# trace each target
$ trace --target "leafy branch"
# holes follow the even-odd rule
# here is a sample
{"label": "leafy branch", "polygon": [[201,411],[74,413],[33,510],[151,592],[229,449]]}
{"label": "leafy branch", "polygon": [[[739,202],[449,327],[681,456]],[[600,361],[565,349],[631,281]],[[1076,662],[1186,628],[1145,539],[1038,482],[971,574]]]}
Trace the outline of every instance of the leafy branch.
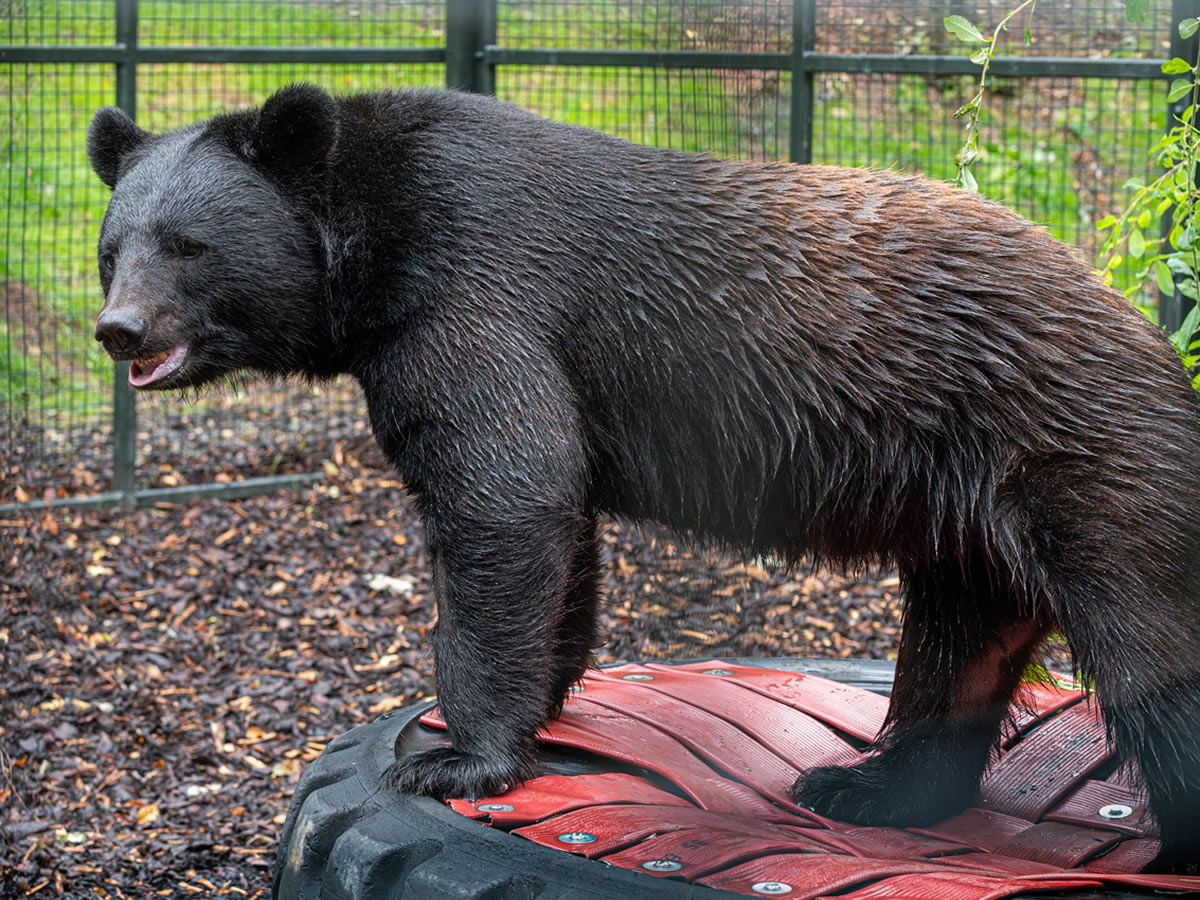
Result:
{"label": "leafy branch", "polygon": [[[1175,76],[1167,92],[1168,101],[1173,104],[1187,99],[1188,104],[1176,117],[1174,126],[1149,150],[1164,171],[1145,184],[1135,179],[1128,184],[1136,190],[1124,211],[1118,216],[1109,215],[1097,222],[1097,228],[1108,233],[1101,249],[1103,278],[1107,284],[1113,285],[1118,271],[1124,267],[1124,294],[1135,300],[1153,278],[1161,294],[1174,295],[1176,291],[1193,303],[1180,328],[1170,338],[1190,368],[1200,363],[1200,243],[1198,211],[1200,204],[1200,131],[1193,122],[1200,99],[1200,47],[1193,61],[1175,57],[1162,65],[1163,74]],[[1180,36],[1186,40],[1200,32],[1200,18],[1183,19],[1178,26]],[[1170,228],[1155,227],[1159,221],[1170,221]]]}
{"label": "leafy branch", "polygon": [[1024,0],[999,21],[990,39],[985,37],[973,23],[961,15],[951,15],[944,19],[945,28],[958,39],[976,48],[970,56],[972,62],[982,67],[976,93],[971,99],[954,113],[955,118],[965,118],[965,130],[964,145],[955,156],[954,161],[957,167],[955,184],[973,192],[978,192],[978,184],[972,171],[972,167],[979,157],[979,125],[982,106],[987,87],[987,79],[1001,33],[1007,30],[1009,23],[1021,13],[1027,11],[1027,21],[1024,34],[1026,46],[1032,45],[1031,21],[1037,0]]}

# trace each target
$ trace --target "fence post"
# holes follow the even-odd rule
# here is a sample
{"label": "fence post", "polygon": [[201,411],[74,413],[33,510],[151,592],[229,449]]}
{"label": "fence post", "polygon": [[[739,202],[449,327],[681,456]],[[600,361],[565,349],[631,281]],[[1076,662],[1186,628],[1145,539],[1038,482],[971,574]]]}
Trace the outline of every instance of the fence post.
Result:
{"label": "fence post", "polygon": [[815,49],[816,0],[793,0],[793,22],[791,68],[792,85],[791,92],[789,158],[796,163],[810,163],[812,159],[813,124],[814,108],[813,72],[804,54]]}
{"label": "fence post", "polygon": [[[1191,62],[1195,60],[1200,36],[1195,35],[1187,39],[1180,38],[1178,26],[1183,19],[1200,17],[1200,0],[1172,0],[1170,47],[1170,56],[1182,58]],[[1194,302],[1177,290],[1173,294],[1159,293],[1159,322],[1171,334],[1180,328]],[[1168,105],[1168,116],[1166,125],[1168,130],[1174,126],[1190,102],[1190,93],[1183,98]],[[1172,222],[1169,214],[1164,216],[1163,233],[1164,237],[1170,233]],[[1164,86],[1170,82],[1163,81]]]}
{"label": "fence post", "polygon": [[[114,371],[113,400],[113,489],[122,495],[122,506],[131,507],[135,505],[136,477],[136,410],[134,393],[128,382],[129,362],[117,362]],[[116,0],[116,41],[124,53],[124,59],[116,64],[116,105],[131,118],[136,117],[136,63],[138,0]]]}
{"label": "fence post", "polygon": [[447,84],[449,88],[489,94],[494,93],[494,67],[486,60],[484,49],[496,42],[497,22],[497,0],[446,0],[446,54]]}

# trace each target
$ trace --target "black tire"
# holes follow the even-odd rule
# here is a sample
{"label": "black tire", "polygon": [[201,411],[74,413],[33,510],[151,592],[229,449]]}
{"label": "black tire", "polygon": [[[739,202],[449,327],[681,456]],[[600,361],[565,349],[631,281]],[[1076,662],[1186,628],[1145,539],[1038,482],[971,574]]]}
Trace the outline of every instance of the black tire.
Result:
{"label": "black tire", "polygon": [[[387,715],[336,738],[307,770],[294,793],[280,842],[273,892],[281,900],[413,900],[429,898],[485,898],[489,900],[638,897],[668,900],[732,897],[725,892],[639,874],[545,848],[473,822],[433,800],[380,789],[382,772],[395,760],[402,733],[407,750],[437,738],[415,721],[433,705],[428,703]],[[814,673],[885,692],[890,685],[893,669],[886,663],[779,660],[725,660]],[[546,768],[561,772],[583,770],[579,761],[551,760]]]}
{"label": "black tire", "polygon": [[[478,898],[484,900],[553,900],[557,898],[642,898],[668,900],[736,897],[740,895],[641,874],[546,848],[477,823],[428,798],[399,794],[381,786],[381,774],[398,756],[437,742],[439,734],[418,724],[416,720],[434,704],[428,703],[383,716],[335,739],[305,773],[295,791],[282,834],[272,895],[279,900],[428,900],[432,898]],[[712,661],[784,669],[818,675],[884,693],[889,692],[893,671],[891,663],[855,661],[725,659]],[[545,771],[564,775],[599,770],[592,762],[547,750],[543,759]],[[1121,892],[1103,895],[1107,898],[1148,896]],[[1098,895],[1074,893],[1078,900]]]}

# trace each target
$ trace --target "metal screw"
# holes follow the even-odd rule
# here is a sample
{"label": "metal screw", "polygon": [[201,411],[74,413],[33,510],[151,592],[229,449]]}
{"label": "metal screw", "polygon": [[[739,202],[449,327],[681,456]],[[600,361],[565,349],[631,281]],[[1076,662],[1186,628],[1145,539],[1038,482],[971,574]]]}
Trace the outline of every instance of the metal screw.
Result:
{"label": "metal screw", "polygon": [[705,674],[717,676],[723,676],[728,677],[734,674],[731,670],[725,669],[717,668],[715,669],[703,670],[702,674]]}
{"label": "metal screw", "polygon": [[572,685],[568,688],[568,692],[574,693],[575,692],[583,692],[585,689],[583,685]]}
{"label": "metal screw", "polygon": [[598,839],[595,835],[588,833],[577,832],[558,835],[557,840],[562,843],[573,845],[589,844],[594,842]]}
{"label": "metal screw", "polygon": [[751,890],[756,893],[767,895],[784,895],[792,892],[792,887],[785,883],[770,881],[752,884]]}
{"label": "metal screw", "polygon": [[1133,808],[1124,804],[1112,804],[1102,807],[1097,813],[1105,819],[1116,820],[1128,817],[1133,814]]}
{"label": "metal screw", "polygon": [[629,674],[623,676],[623,680],[634,682],[646,682],[654,680],[654,676],[646,674]]}
{"label": "metal screw", "polygon": [[489,813],[511,812],[515,811],[514,805],[499,803],[488,803],[477,807],[478,811]]}
{"label": "metal screw", "polygon": [[673,872],[682,869],[682,864],[678,862],[670,860],[659,859],[646,862],[642,864],[642,868],[654,872]]}

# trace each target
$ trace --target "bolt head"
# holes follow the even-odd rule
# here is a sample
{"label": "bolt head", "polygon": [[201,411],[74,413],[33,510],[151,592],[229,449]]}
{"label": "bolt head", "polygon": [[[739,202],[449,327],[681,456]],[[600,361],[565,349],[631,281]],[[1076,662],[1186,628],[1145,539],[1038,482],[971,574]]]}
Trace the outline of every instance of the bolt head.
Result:
{"label": "bolt head", "polygon": [[1125,804],[1109,804],[1099,809],[1098,814],[1103,818],[1111,820],[1119,820],[1129,817],[1133,812],[1133,808]]}
{"label": "bolt head", "polygon": [[501,803],[490,803],[477,806],[477,810],[486,813],[491,813],[512,812],[516,810],[513,805]]}
{"label": "bolt head", "polygon": [[786,883],[770,881],[754,883],[750,889],[755,893],[765,895],[779,896],[791,893],[792,887]]}
{"label": "bolt head", "polygon": [[719,668],[715,668],[713,669],[703,670],[702,674],[728,677],[734,674],[731,670]]}
{"label": "bolt head", "polygon": [[648,861],[642,864],[642,868],[654,872],[672,872],[682,870],[682,863],[676,861],[660,859]]}
{"label": "bolt head", "polygon": [[648,682],[654,680],[654,676],[646,674],[630,674],[622,676],[622,679],[626,681],[637,682]]}
{"label": "bolt head", "polygon": [[582,832],[574,832],[560,835],[556,838],[559,842],[570,845],[581,845],[593,843],[597,840],[596,835]]}

